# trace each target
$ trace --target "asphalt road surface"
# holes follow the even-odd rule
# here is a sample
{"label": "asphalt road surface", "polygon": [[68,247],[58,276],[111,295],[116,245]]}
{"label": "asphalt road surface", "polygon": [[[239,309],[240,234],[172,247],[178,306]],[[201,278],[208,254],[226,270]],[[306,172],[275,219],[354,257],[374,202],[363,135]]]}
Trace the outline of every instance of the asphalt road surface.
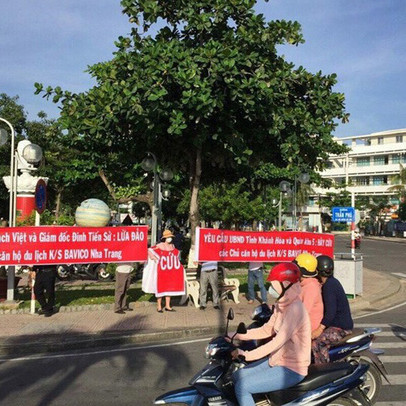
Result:
{"label": "asphalt road surface", "polygon": [[[405,259],[406,249],[406,241],[399,243],[384,239],[384,238],[378,240],[374,239],[363,238],[361,244],[361,248],[356,250],[356,254],[362,254],[363,258],[363,265],[368,269],[387,272],[392,274],[397,273],[404,274],[403,278],[406,278],[406,263]],[[349,235],[335,235],[335,253],[351,253],[351,243]],[[394,275],[399,277],[401,275]]]}
{"label": "asphalt road surface", "polygon": [[[0,360],[0,403],[11,406],[20,405],[28,406],[81,405],[150,405],[155,397],[167,391],[186,386],[189,380],[206,363],[203,354],[207,339],[202,339],[187,342],[149,346],[106,349],[90,352],[55,354],[45,356],[20,358],[12,360]],[[380,357],[387,369],[392,386],[384,383],[377,406],[397,406],[406,405],[406,332],[404,315],[406,310],[406,303],[401,306],[379,313],[356,319],[355,322],[358,327],[374,326],[382,328],[382,333],[378,335],[374,347],[383,349],[386,353]]]}
{"label": "asphalt road surface", "polygon": [[[59,354],[51,354],[46,356],[19,358],[12,360],[0,360],[0,404],[11,406],[31,406],[124,405],[140,406],[151,405],[154,398],[167,391],[186,386],[190,378],[205,365],[206,361],[203,356],[208,337],[202,339],[181,343],[168,343],[157,346],[106,348],[95,351]],[[383,312],[364,316],[355,320],[356,326],[362,327],[369,326],[381,327],[383,331],[377,338],[374,347],[384,349],[385,353],[381,358],[387,368],[392,386],[384,383],[377,406],[397,406],[406,405],[406,303]],[[391,273],[395,272],[406,273],[404,255],[406,246],[396,243],[363,239],[361,251],[364,255],[364,265],[369,268]],[[337,236],[336,241],[336,252],[350,252],[348,236]]]}

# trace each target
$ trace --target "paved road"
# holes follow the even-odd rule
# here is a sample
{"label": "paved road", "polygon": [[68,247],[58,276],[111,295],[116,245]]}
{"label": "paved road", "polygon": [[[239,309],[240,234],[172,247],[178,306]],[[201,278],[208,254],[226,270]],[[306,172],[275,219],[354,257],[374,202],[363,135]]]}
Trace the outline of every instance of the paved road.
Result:
{"label": "paved road", "polygon": [[373,345],[376,348],[380,348],[384,350],[385,354],[380,356],[381,361],[383,362],[387,370],[392,385],[389,385],[384,382],[380,397],[377,403],[378,406],[406,406],[406,321],[405,317],[406,311],[406,302],[404,304],[389,310],[370,316],[357,318],[355,322],[358,327],[374,326],[382,328],[382,333],[377,335],[377,338]]}
{"label": "paved road", "polygon": [[173,345],[161,347],[121,348],[90,353],[68,353],[61,355],[55,354],[35,359],[34,357],[0,363],[0,404],[11,406],[23,405],[28,406],[75,406],[79,405],[98,406],[124,405],[139,406],[150,405],[155,397],[171,389],[187,386],[188,380],[208,361],[202,357],[207,339],[190,343]]}
{"label": "paved road", "polygon": [[[185,386],[191,377],[207,362],[202,356],[208,338],[191,342],[172,344],[162,346],[117,348],[99,351],[58,354],[53,354],[43,357],[34,357],[11,360],[0,360],[0,404],[11,406],[22,405],[26,406],[93,405],[97,406],[110,405],[114,402],[118,406],[125,405],[138,406],[149,405],[155,397],[169,390]],[[384,385],[378,406],[397,406],[406,405],[406,368],[405,305],[394,309],[354,320],[358,326],[379,326],[383,328],[383,332],[376,341],[376,347],[384,349],[386,353],[382,358],[390,375],[393,386]],[[364,240],[362,248],[366,268],[388,272],[396,271],[405,272],[404,245],[389,242]],[[337,252],[349,251],[347,237],[338,236],[336,240]]]}
{"label": "paved road", "polygon": [[[82,404],[104,406],[113,404],[120,405],[149,405],[155,397],[169,390],[185,386],[189,380],[206,362],[203,353],[207,340],[203,339],[181,343],[156,346],[130,347],[90,352],[55,354],[36,358],[32,357],[4,361],[0,363],[0,403],[12,406],[22,405],[29,406],[77,405]],[[397,406],[406,405],[406,376],[405,372],[406,352],[406,332],[404,316],[406,309],[406,304],[385,312],[355,319],[357,327],[375,326],[381,327],[383,331],[378,337],[374,346],[385,350],[385,354],[381,358],[387,368],[392,385],[384,384],[377,406]]]}
{"label": "paved road", "polygon": [[[361,244],[361,249],[357,249],[355,253],[361,253],[363,256],[363,263],[366,268],[373,270],[387,272],[393,274],[398,274],[397,277],[406,278],[406,263],[405,259],[406,243],[398,243],[381,239],[377,240],[364,238]],[[336,235],[335,240],[335,253],[347,252],[351,252],[349,236],[347,235]]]}

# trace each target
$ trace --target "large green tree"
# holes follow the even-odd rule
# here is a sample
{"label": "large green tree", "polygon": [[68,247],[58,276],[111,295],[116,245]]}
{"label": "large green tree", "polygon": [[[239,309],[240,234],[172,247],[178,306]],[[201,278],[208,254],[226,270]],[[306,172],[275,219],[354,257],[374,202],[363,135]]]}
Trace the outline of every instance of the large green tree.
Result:
{"label": "large green tree", "polygon": [[[147,150],[153,151],[161,164],[186,173],[189,179],[190,195],[189,217],[194,238],[194,230],[199,220],[198,195],[207,168],[229,168],[234,171],[241,163],[254,168],[263,163],[268,163],[271,171],[277,172],[284,168],[320,168],[329,153],[340,153],[343,149],[330,137],[339,120],[345,121],[348,117],[344,110],[344,96],[333,91],[337,75],[314,74],[290,63],[277,53],[277,46],[284,44],[297,45],[303,41],[299,23],[286,21],[266,21],[263,15],[255,13],[255,0],[121,0],[123,11],[134,25],[129,35],[120,37],[116,43],[117,49],[112,60],[91,66],[88,70],[98,83],[86,92],[77,94],[36,84],[37,92],[62,104],[61,123],[70,133],[72,146],[87,152],[111,184],[120,185],[119,163],[124,167],[129,167],[140,161]],[[116,159],[110,160],[110,155],[115,154]]]}

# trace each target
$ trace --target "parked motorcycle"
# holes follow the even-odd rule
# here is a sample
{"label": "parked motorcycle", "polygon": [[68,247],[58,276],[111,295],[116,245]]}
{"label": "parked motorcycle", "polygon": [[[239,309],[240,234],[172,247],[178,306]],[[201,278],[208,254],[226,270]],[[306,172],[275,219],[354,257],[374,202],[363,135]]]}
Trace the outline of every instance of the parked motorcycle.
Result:
{"label": "parked motorcycle", "polygon": [[[372,404],[376,402],[382,386],[382,376],[389,384],[388,375],[384,366],[378,356],[384,353],[383,350],[372,348],[372,344],[375,339],[375,335],[382,331],[378,328],[366,328],[364,329],[354,329],[352,334],[347,336],[342,340],[334,345],[329,350],[329,357],[331,362],[342,361],[350,362],[355,361],[369,366],[366,376],[366,381],[360,386],[363,392]],[[254,322],[247,328],[256,328],[261,326],[269,320],[273,312],[273,308],[265,304],[261,304],[254,309],[252,316]],[[251,345],[262,345],[263,341]]]}
{"label": "parked motorcycle", "polygon": [[96,280],[111,280],[113,276],[107,270],[107,264],[101,263],[90,263],[88,264],[65,264],[57,265],[57,275],[58,279],[63,280],[68,280],[74,278],[88,278]]}
{"label": "parked motorcycle", "polygon": [[[274,405],[332,405],[337,406],[366,405],[370,404],[361,388],[366,376],[369,366],[353,360],[352,362],[341,362],[310,366],[308,374],[304,380],[297,385],[287,389],[260,394],[254,396],[255,402],[257,406]],[[227,323],[225,336],[220,336],[212,339],[206,348],[206,357],[210,359],[209,363],[191,379],[188,387],[172,391],[160,396],[153,401],[157,405],[168,404],[181,404],[193,406],[237,406],[238,402],[235,396],[232,375],[236,370],[247,365],[243,359],[233,360],[231,354],[236,347],[232,341],[226,340],[229,320],[235,318],[231,308],[227,317]],[[240,323],[236,333],[243,333],[247,331],[244,323]]]}

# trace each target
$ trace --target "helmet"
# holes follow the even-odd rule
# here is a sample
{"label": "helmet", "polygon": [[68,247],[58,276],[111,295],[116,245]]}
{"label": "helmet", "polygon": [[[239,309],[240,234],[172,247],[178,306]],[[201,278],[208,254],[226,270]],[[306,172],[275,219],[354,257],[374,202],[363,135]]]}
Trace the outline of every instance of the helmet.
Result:
{"label": "helmet", "polygon": [[300,271],[298,266],[291,262],[286,263],[281,263],[273,267],[271,271],[268,276],[267,281],[276,281],[283,282],[285,281],[293,283],[291,284],[298,282],[300,278]]}
{"label": "helmet", "polygon": [[325,277],[329,277],[333,275],[334,267],[334,262],[332,258],[326,255],[321,255],[317,257],[317,268],[321,276]]}
{"label": "helmet", "polygon": [[317,261],[316,257],[311,254],[307,253],[302,253],[297,256],[293,262],[297,264],[303,277],[308,278],[317,276],[318,272],[317,271]]}

